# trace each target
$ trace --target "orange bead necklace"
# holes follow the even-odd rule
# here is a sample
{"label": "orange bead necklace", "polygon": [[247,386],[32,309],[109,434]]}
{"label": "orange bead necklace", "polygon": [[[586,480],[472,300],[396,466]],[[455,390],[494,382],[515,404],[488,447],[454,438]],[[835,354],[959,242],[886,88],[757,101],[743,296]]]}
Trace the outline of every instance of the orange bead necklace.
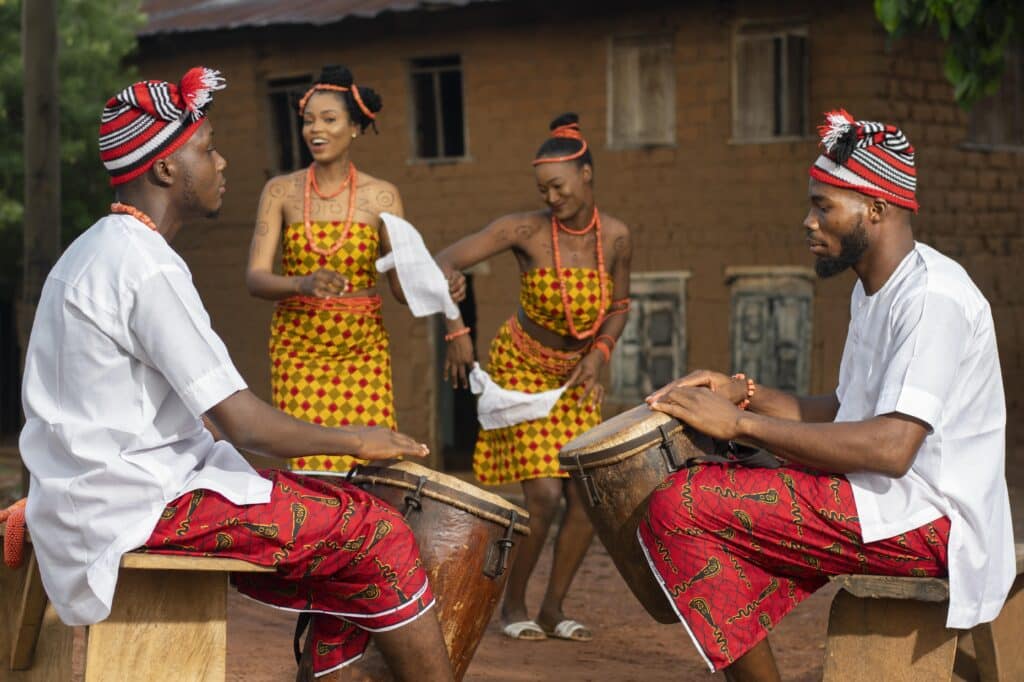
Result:
{"label": "orange bead necklace", "polygon": [[118,202],[111,203],[110,210],[113,213],[130,215],[142,223],[155,232],[159,232],[156,224],[149,216],[140,210],[130,205]]}
{"label": "orange bead necklace", "polygon": [[[591,219],[587,226],[581,229],[577,230],[570,228],[559,221],[557,221],[559,229],[569,234],[576,236],[581,236],[586,234],[594,228],[598,223],[599,218],[597,210],[595,206],[592,218]],[[553,217],[553,219],[558,220]]]}
{"label": "orange bead necklace", "polygon": [[[354,164],[350,162],[348,176],[339,189],[332,194],[325,195],[320,192],[314,170],[315,162],[308,167],[304,195],[303,212],[305,236],[313,251],[322,256],[331,257],[342,247],[347,240],[352,227],[355,210],[357,172]],[[348,209],[345,227],[341,235],[330,247],[322,248],[315,243],[312,230],[311,211],[311,195],[314,190],[320,199],[330,199],[339,195],[347,187],[349,191]]]}
{"label": "orange bead necklace", "polygon": [[[604,254],[601,236],[601,225],[599,215],[595,205],[593,218],[588,226],[582,230],[572,230],[566,227],[552,213],[552,237],[555,272],[558,283],[567,325],[571,336],[579,341],[593,337],[599,330],[606,319],[607,301],[607,276],[605,270]],[[567,284],[563,279],[562,265],[559,244],[559,229],[574,235],[582,235],[594,229],[596,238],[596,253],[599,287],[599,308],[597,318],[591,328],[582,332],[577,330],[572,313],[570,297]]]}

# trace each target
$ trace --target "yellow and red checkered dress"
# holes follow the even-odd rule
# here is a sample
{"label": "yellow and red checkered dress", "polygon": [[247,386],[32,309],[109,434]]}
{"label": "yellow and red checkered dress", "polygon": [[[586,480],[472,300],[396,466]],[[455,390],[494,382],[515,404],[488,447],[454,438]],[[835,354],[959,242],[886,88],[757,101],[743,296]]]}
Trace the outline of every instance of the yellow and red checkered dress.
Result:
{"label": "yellow and red checkered dress", "polygon": [[[284,411],[303,420],[327,426],[354,425],[384,426],[395,429],[389,338],[382,324],[379,296],[363,298],[318,299],[295,297],[279,302],[272,320],[269,346],[274,404]],[[375,261],[379,251],[379,236],[376,228],[362,223],[354,223],[345,244],[330,257],[317,254],[307,242],[303,222],[286,227],[282,250],[283,272],[289,276],[305,276],[321,268],[332,268],[347,278],[349,291],[376,287]],[[289,468],[296,471],[322,473],[344,473],[359,459],[347,456],[314,455],[289,460]],[[344,232],[344,223],[335,221],[313,223],[313,233],[319,246],[333,244]]]}
{"label": "yellow and red checkered dress", "polygon": [[[474,456],[474,474],[482,484],[493,485],[535,478],[569,476],[559,466],[558,453],[566,442],[601,422],[600,405],[590,398],[583,405],[579,404],[583,389],[575,386],[562,395],[547,417],[493,430],[482,430],[477,441]],[[549,349],[525,334],[515,315],[503,324],[491,345],[487,370],[493,380],[503,388],[531,393],[536,393],[558,388],[589,349],[567,352]],[[521,274],[520,305],[529,318],[546,329],[564,336],[569,334],[557,277],[552,268],[537,268]],[[574,323],[578,328],[590,328],[600,313],[600,285],[597,270],[589,268],[563,268],[562,279],[570,289]],[[612,279],[608,276],[606,298],[610,298]]]}

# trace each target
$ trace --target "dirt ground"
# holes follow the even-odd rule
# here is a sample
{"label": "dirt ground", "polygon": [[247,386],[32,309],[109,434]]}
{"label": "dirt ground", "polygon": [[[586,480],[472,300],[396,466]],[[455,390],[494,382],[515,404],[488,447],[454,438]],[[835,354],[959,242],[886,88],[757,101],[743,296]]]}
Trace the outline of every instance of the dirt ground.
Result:
{"label": "dirt ground", "polygon": [[[600,542],[594,541],[564,607],[567,614],[588,624],[595,632],[594,641],[582,643],[548,640],[537,642],[513,641],[503,636],[496,614],[479,646],[464,679],[468,682],[556,681],[561,682],[659,682],[712,679],[681,625],[662,625],[650,618],[629,591]],[[229,599],[228,682],[280,682],[293,680],[295,667],[290,648],[295,616],[273,610],[233,593]],[[786,682],[809,682],[820,680],[828,609],[833,590],[826,588],[796,608],[773,633],[772,643]],[[550,566],[551,546],[549,542],[528,593],[529,604],[534,608],[540,601]]]}
{"label": "dirt ground", "polygon": [[[710,676],[681,625],[659,625],[639,606],[618,574],[604,547],[595,539],[564,606],[567,614],[587,624],[596,633],[593,642],[580,643],[551,640],[536,642],[513,641],[502,635],[496,613],[478,648],[465,678],[469,682],[497,681],[612,682],[658,682],[721,679]],[[231,590],[229,595],[228,682],[289,682],[294,679],[295,667],[290,648],[295,616],[247,600]],[[785,682],[810,682],[821,679],[828,611],[834,589],[827,587],[798,606],[773,632],[771,640]],[[19,461],[0,450],[0,504],[15,498],[20,477]],[[1016,528],[1024,528],[1024,465],[1011,465],[1007,471]],[[550,567],[552,543],[549,539],[527,596],[532,609],[539,604]],[[971,680],[970,675],[953,679]]]}

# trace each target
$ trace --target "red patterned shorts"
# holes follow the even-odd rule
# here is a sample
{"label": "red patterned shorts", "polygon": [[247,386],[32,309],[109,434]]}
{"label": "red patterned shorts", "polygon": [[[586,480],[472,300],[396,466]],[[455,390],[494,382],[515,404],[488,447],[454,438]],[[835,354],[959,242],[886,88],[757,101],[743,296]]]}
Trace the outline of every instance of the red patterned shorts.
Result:
{"label": "red patterned shorts", "polygon": [[433,605],[433,596],[421,563],[416,541],[400,514],[385,502],[344,481],[330,483],[282,471],[270,470],[259,473],[274,483],[269,503],[244,506],[235,505],[217,493],[201,489],[184,495],[168,505],[143,550],[160,553],[228,557],[277,568],[277,573],[232,573],[232,581],[243,594],[281,609],[313,613],[310,632],[315,675],[322,675],[357,659],[367,646],[371,632],[395,629],[415,619]]}
{"label": "red patterned shorts", "polygon": [[702,464],[670,475],[655,491],[638,533],[650,564],[689,634],[712,671],[728,666],[767,636],[776,623],[801,601],[826,583],[830,575],[857,573],[902,576],[946,576],[949,521],[944,517],[899,536],[864,544],[851,488],[845,477],[788,467],[773,470]]}

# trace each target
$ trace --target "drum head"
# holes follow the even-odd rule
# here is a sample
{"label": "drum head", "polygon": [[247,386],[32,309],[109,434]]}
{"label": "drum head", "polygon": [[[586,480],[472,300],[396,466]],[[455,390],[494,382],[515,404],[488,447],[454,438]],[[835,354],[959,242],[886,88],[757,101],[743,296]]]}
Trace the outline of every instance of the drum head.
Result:
{"label": "drum head", "polygon": [[577,456],[592,455],[585,458],[589,462],[595,460],[601,452],[615,450],[620,459],[626,450],[640,451],[663,440],[659,427],[664,427],[665,434],[672,437],[684,429],[684,425],[665,413],[651,410],[646,404],[642,404],[607,420],[582,434],[565,445],[558,456],[563,468],[568,468],[569,464],[574,464]]}
{"label": "drum head", "polygon": [[507,528],[509,524],[510,512],[516,512],[515,531],[525,536],[529,534],[529,515],[527,511],[497,495],[454,477],[428,468],[415,462],[402,460],[388,464],[374,465],[360,465],[353,470],[350,481],[356,484],[367,484],[388,485],[413,491],[420,487],[421,495],[458,508]]}

